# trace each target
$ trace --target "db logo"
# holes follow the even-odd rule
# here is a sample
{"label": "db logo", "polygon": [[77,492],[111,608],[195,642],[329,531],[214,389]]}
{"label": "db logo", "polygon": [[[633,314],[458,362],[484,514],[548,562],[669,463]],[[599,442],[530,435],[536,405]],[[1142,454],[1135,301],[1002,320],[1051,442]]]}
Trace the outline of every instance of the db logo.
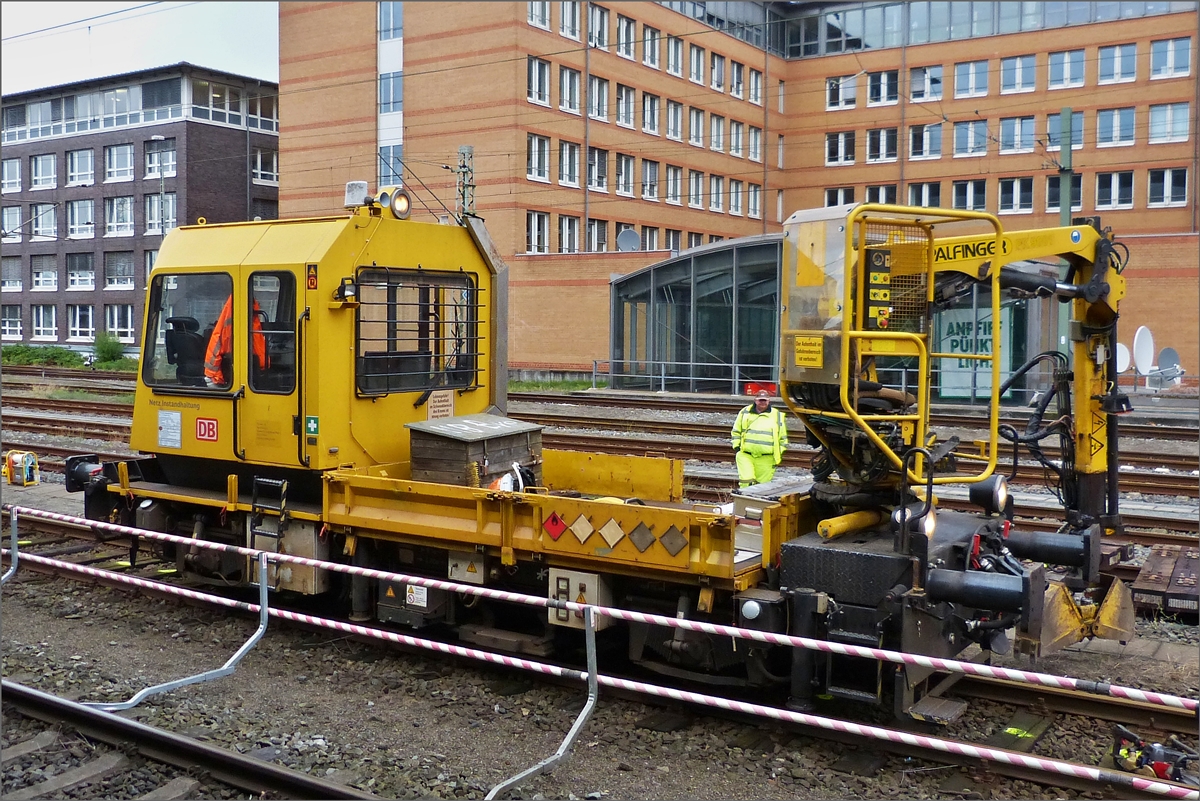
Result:
{"label": "db logo", "polygon": [[197,418],[195,435],[197,440],[208,441],[218,441],[218,420],[209,418]]}

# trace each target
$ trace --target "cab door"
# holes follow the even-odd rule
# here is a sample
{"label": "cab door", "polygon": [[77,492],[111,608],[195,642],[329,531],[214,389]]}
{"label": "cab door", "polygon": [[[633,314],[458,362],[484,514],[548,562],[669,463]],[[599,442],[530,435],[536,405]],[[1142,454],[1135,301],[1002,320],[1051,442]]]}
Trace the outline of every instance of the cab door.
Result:
{"label": "cab door", "polygon": [[298,467],[299,440],[302,435],[297,422],[298,402],[297,273],[289,268],[256,268],[244,273],[247,292],[246,316],[242,323],[246,377],[244,396],[235,402],[239,406],[237,416],[238,438],[247,462],[285,467]]}

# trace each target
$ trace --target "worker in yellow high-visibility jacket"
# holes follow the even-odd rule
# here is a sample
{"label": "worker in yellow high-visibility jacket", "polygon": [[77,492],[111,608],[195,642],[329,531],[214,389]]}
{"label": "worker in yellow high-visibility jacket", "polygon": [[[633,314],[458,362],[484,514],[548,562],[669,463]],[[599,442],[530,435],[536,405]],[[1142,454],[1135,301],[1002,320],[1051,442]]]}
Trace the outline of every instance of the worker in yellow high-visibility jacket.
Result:
{"label": "worker in yellow high-visibility jacket", "polygon": [[765,483],[772,479],[776,468],[781,462],[783,453],[788,447],[786,420],[782,411],[771,407],[769,394],[764,390],[759,390],[756,395],[754,402],[740,411],[735,419],[731,434],[740,487],[744,488],[756,483]]}

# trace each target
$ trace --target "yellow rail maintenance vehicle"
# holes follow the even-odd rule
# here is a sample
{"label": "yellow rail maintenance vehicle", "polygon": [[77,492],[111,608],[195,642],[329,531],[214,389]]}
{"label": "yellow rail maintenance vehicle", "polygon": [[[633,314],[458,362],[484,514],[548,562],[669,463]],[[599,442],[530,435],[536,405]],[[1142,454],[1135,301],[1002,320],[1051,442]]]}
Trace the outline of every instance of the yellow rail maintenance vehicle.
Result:
{"label": "yellow rail maintenance vehicle", "polygon": [[[995,291],[1005,286],[1002,262],[1029,252],[1063,253],[1077,265],[1074,281],[1047,290],[1061,296],[1075,292],[1076,382],[1104,349],[1115,347],[1115,299],[1121,295],[1111,239],[1092,224],[1043,232],[1038,244],[1022,245],[1032,234],[1003,234],[996,218],[948,211],[866,206],[798,213],[787,223],[781,333],[784,400],[803,419],[826,462],[813,478],[782,480],[736,494],[731,506],[688,503],[681,461],[542,449],[541,427],[506,417],[507,270],[479,219],[467,216],[457,225],[408,220],[404,190],[384,187],[372,197],[360,181],[347,185],[346,215],[180,227],[164,241],[149,287],[130,447],[140,458],[102,464],[93,454],[68,461],[68,490],[85,492],[85,515],[196,538],[513,591],[948,656],[974,643],[999,648],[1006,628],[1032,653],[1097,631],[1084,624],[1045,640],[1042,568],[1026,568],[1015,557],[1074,568],[1079,588],[1095,581],[1096,527],[1116,526],[1115,473],[1093,477],[1094,459],[1065,468],[1087,501],[1067,514],[1073,522],[1057,536],[1016,533],[999,507],[977,513],[941,512],[932,489],[944,481],[975,481],[994,508],[1003,483],[992,480],[1001,433],[994,380],[990,441],[975,474],[937,473],[956,454],[931,442],[928,381],[909,395],[872,384],[873,360],[930,354],[928,322],[944,291],[983,281]],[[323,597],[331,615],[451,632],[462,640],[531,656],[578,644],[583,621],[564,612],[503,609],[450,592],[303,567],[271,569],[271,589]],[[611,625],[633,662],[668,676],[730,686],[780,686],[801,706],[817,694],[883,701],[885,666],[847,672],[803,652],[644,624]],[[247,587],[256,579],[248,559],[200,548],[173,548],[166,554],[191,578]],[[896,712],[921,716],[925,675],[896,670]],[[1080,398],[1074,415],[1089,422],[1112,398],[1100,382]],[[958,221],[990,223],[994,231],[943,242],[940,229]],[[883,253],[890,262],[891,306],[867,266]],[[920,298],[898,299],[902,286],[919,286]],[[1038,430],[1017,436],[1035,451]],[[1047,292],[1020,276],[1018,290]],[[1067,593],[1056,604],[1079,616]]]}

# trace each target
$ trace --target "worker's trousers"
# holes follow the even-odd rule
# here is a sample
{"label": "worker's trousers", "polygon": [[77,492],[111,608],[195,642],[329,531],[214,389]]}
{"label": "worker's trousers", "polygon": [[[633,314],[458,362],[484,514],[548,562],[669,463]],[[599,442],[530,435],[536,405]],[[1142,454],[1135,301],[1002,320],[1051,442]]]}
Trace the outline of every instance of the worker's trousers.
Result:
{"label": "worker's trousers", "polygon": [[769,453],[760,455],[755,455],[742,451],[737,451],[735,459],[737,468],[740,488],[744,488],[757,483],[764,483],[769,481],[774,477],[775,465],[773,454]]}

